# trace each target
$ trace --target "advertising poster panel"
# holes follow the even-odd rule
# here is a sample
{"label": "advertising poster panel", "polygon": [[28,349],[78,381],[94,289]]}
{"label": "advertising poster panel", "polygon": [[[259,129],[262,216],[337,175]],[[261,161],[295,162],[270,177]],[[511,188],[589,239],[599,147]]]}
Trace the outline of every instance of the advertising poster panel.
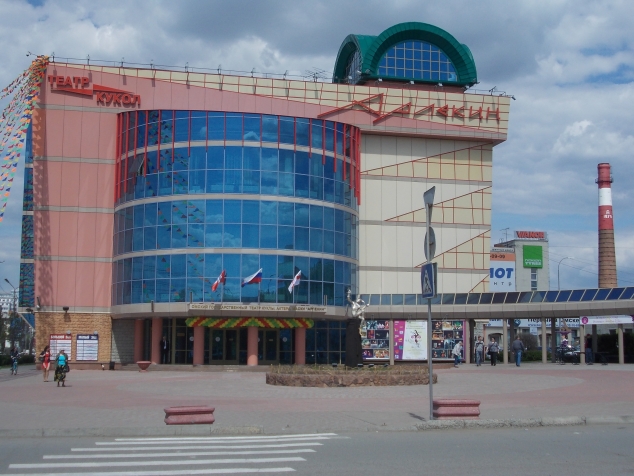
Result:
{"label": "advertising poster panel", "polygon": [[606,324],[630,324],[634,323],[634,317],[627,315],[616,315],[612,316],[583,316],[580,318],[581,324],[585,325]]}
{"label": "advertising poster panel", "polygon": [[78,334],[76,338],[76,361],[98,361],[98,352],[99,336],[92,334]]}
{"label": "advertising poster panel", "polygon": [[395,321],[394,327],[395,337],[395,360],[427,360],[427,321]]}
{"label": "advertising poster panel", "polygon": [[366,320],[364,326],[361,330],[362,348],[362,358],[365,360],[385,360],[389,359],[389,321],[384,321]]}
{"label": "advertising poster panel", "polygon": [[[514,319],[514,325],[518,327],[541,328],[541,319]],[[570,328],[579,328],[579,318],[564,318],[566,325]],[[489,319],[489,323],[487,325],[490,327],[503,327],[502,319]],[[563,319],[559,317],[556,321],[556,327],[560,327],[563,325],[561,321]],[[547,327],[550,328],[550,319],[547,319]]]}
{"label": "advertising poster panel", "polygon": [[68,360],[72,360],[71,352],[72,344],[72,335],[68,334],[51,334],[49,343],[50,349],[51,360],[56,359],[59,352],[63,349],[68,357]]}
{"label": "advertising poster panel", "polygon": [[[427,350],[426,346],[427,338],[427,330],[426,321],[394,321],[394,356],[395,360],[427,360]],[[463,342],[464,336],[464,321],[460,320],[450,321],[432,320],[432,358],[435,360],[453,360],[452,353],[453,348],[458,341]]]}
{"label": "advertising poster panel", "polygon": [[493,292],[504,291],[516,291],[515,280],[515,252],[511,249],[500,248],[490,252],[490,264],[489,291]]}

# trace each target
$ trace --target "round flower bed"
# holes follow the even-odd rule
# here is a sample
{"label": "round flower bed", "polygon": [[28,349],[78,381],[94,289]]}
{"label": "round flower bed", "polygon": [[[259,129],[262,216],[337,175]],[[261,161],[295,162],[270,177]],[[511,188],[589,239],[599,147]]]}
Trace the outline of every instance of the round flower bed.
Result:
{"label": "round flower bed", "polygon": [[[365,367],[361,369],[336,368],[323,366],[272,366],[270,370],[266,375],[266,383],[272,385],[303,387],[342,387],[375,386],[427,385],[429,381],[428,370],[426,366],[419,365],[391,367]],[[437,375],[433,374],[433,382],[437,384]]]}

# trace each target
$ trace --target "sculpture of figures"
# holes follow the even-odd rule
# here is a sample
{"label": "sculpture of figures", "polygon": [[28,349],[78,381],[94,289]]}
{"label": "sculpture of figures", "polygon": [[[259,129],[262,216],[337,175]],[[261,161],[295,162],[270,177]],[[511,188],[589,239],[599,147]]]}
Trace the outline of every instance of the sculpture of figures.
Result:
{"label": "sculpture of figures", "polygon": [[347,294],[347,299],[350,304],[351,308],[351,312],[353,317],[358,317],[360,320],[359,331],[360,335],[365,322],[364,313],[365,310],[368,306],[359,296],[355,301],[351,300],[351,293],[349,288]]}

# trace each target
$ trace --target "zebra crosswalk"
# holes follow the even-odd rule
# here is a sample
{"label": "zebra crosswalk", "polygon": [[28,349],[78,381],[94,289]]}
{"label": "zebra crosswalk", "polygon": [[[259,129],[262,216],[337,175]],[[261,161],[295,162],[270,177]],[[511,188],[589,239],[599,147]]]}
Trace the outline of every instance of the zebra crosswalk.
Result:
{"label": "zebra crosswalk", "polygon": [[10,463],[5,474],[0,472],[0,476],[58,476],[79,474],[89,476],[166,476],[189,475],[269,473],[295,472],[297,466],[316,453],[326,440],[337,438],[335,433],[316,434],[216,437],[174,437],[118,438],[111,441],[96,441],[92,446],[72,447],[69,452],[42,455],[42,462]]}

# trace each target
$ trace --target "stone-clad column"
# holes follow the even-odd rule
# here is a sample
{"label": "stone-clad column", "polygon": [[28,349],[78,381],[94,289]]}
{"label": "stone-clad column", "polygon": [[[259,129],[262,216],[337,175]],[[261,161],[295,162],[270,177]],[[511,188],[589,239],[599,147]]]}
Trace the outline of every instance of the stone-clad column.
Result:
{"label": "stone-clad column", "polygon": [[508,364],[508,325],[507,320],[505,317],[503,320],[502,318],[503,324],[503,334],[501,339],[499,340],[503,341],[499,343],[502,351],[503,357],[503,362],[504,364]]}
{"label": "stone-clad column", "polygon": [[160,344],[162,337],[162,332],[163,322],[162,318],[153,318],[152,320],[151,357],[151,361],[155,364],[161,364],[161,355]]}
{"label": "stone-clad column", "polygon": [[248,332],[247,337],[247,366],[258,366],[258,327],[251,326],[247,328]]}
{"label": "stone-clad column", "polygon": [[542,336],[541,340],[542,352],[542,363],[547,363],[547,354],[548,350],[547,337],[547,331],[546,318],[541,317],[541,330]]}
{"label": "stone-clad column", "polygon": [[199,326],[193,328],[194,335],[193,350],[193,365],[203,365],[204,361],[204,341],[205,327]]}
{"label": "stone-clad column", "polygon": [[306,328],[295,328],[294,338],[295,340],[295,365],[305,365],[306,343]]}
{"label": "stone-clad column", "polygon": [[144,319],[136,319],[135,322],[134,348],[134,361],[137,362],[143,360],[144,323]]}

